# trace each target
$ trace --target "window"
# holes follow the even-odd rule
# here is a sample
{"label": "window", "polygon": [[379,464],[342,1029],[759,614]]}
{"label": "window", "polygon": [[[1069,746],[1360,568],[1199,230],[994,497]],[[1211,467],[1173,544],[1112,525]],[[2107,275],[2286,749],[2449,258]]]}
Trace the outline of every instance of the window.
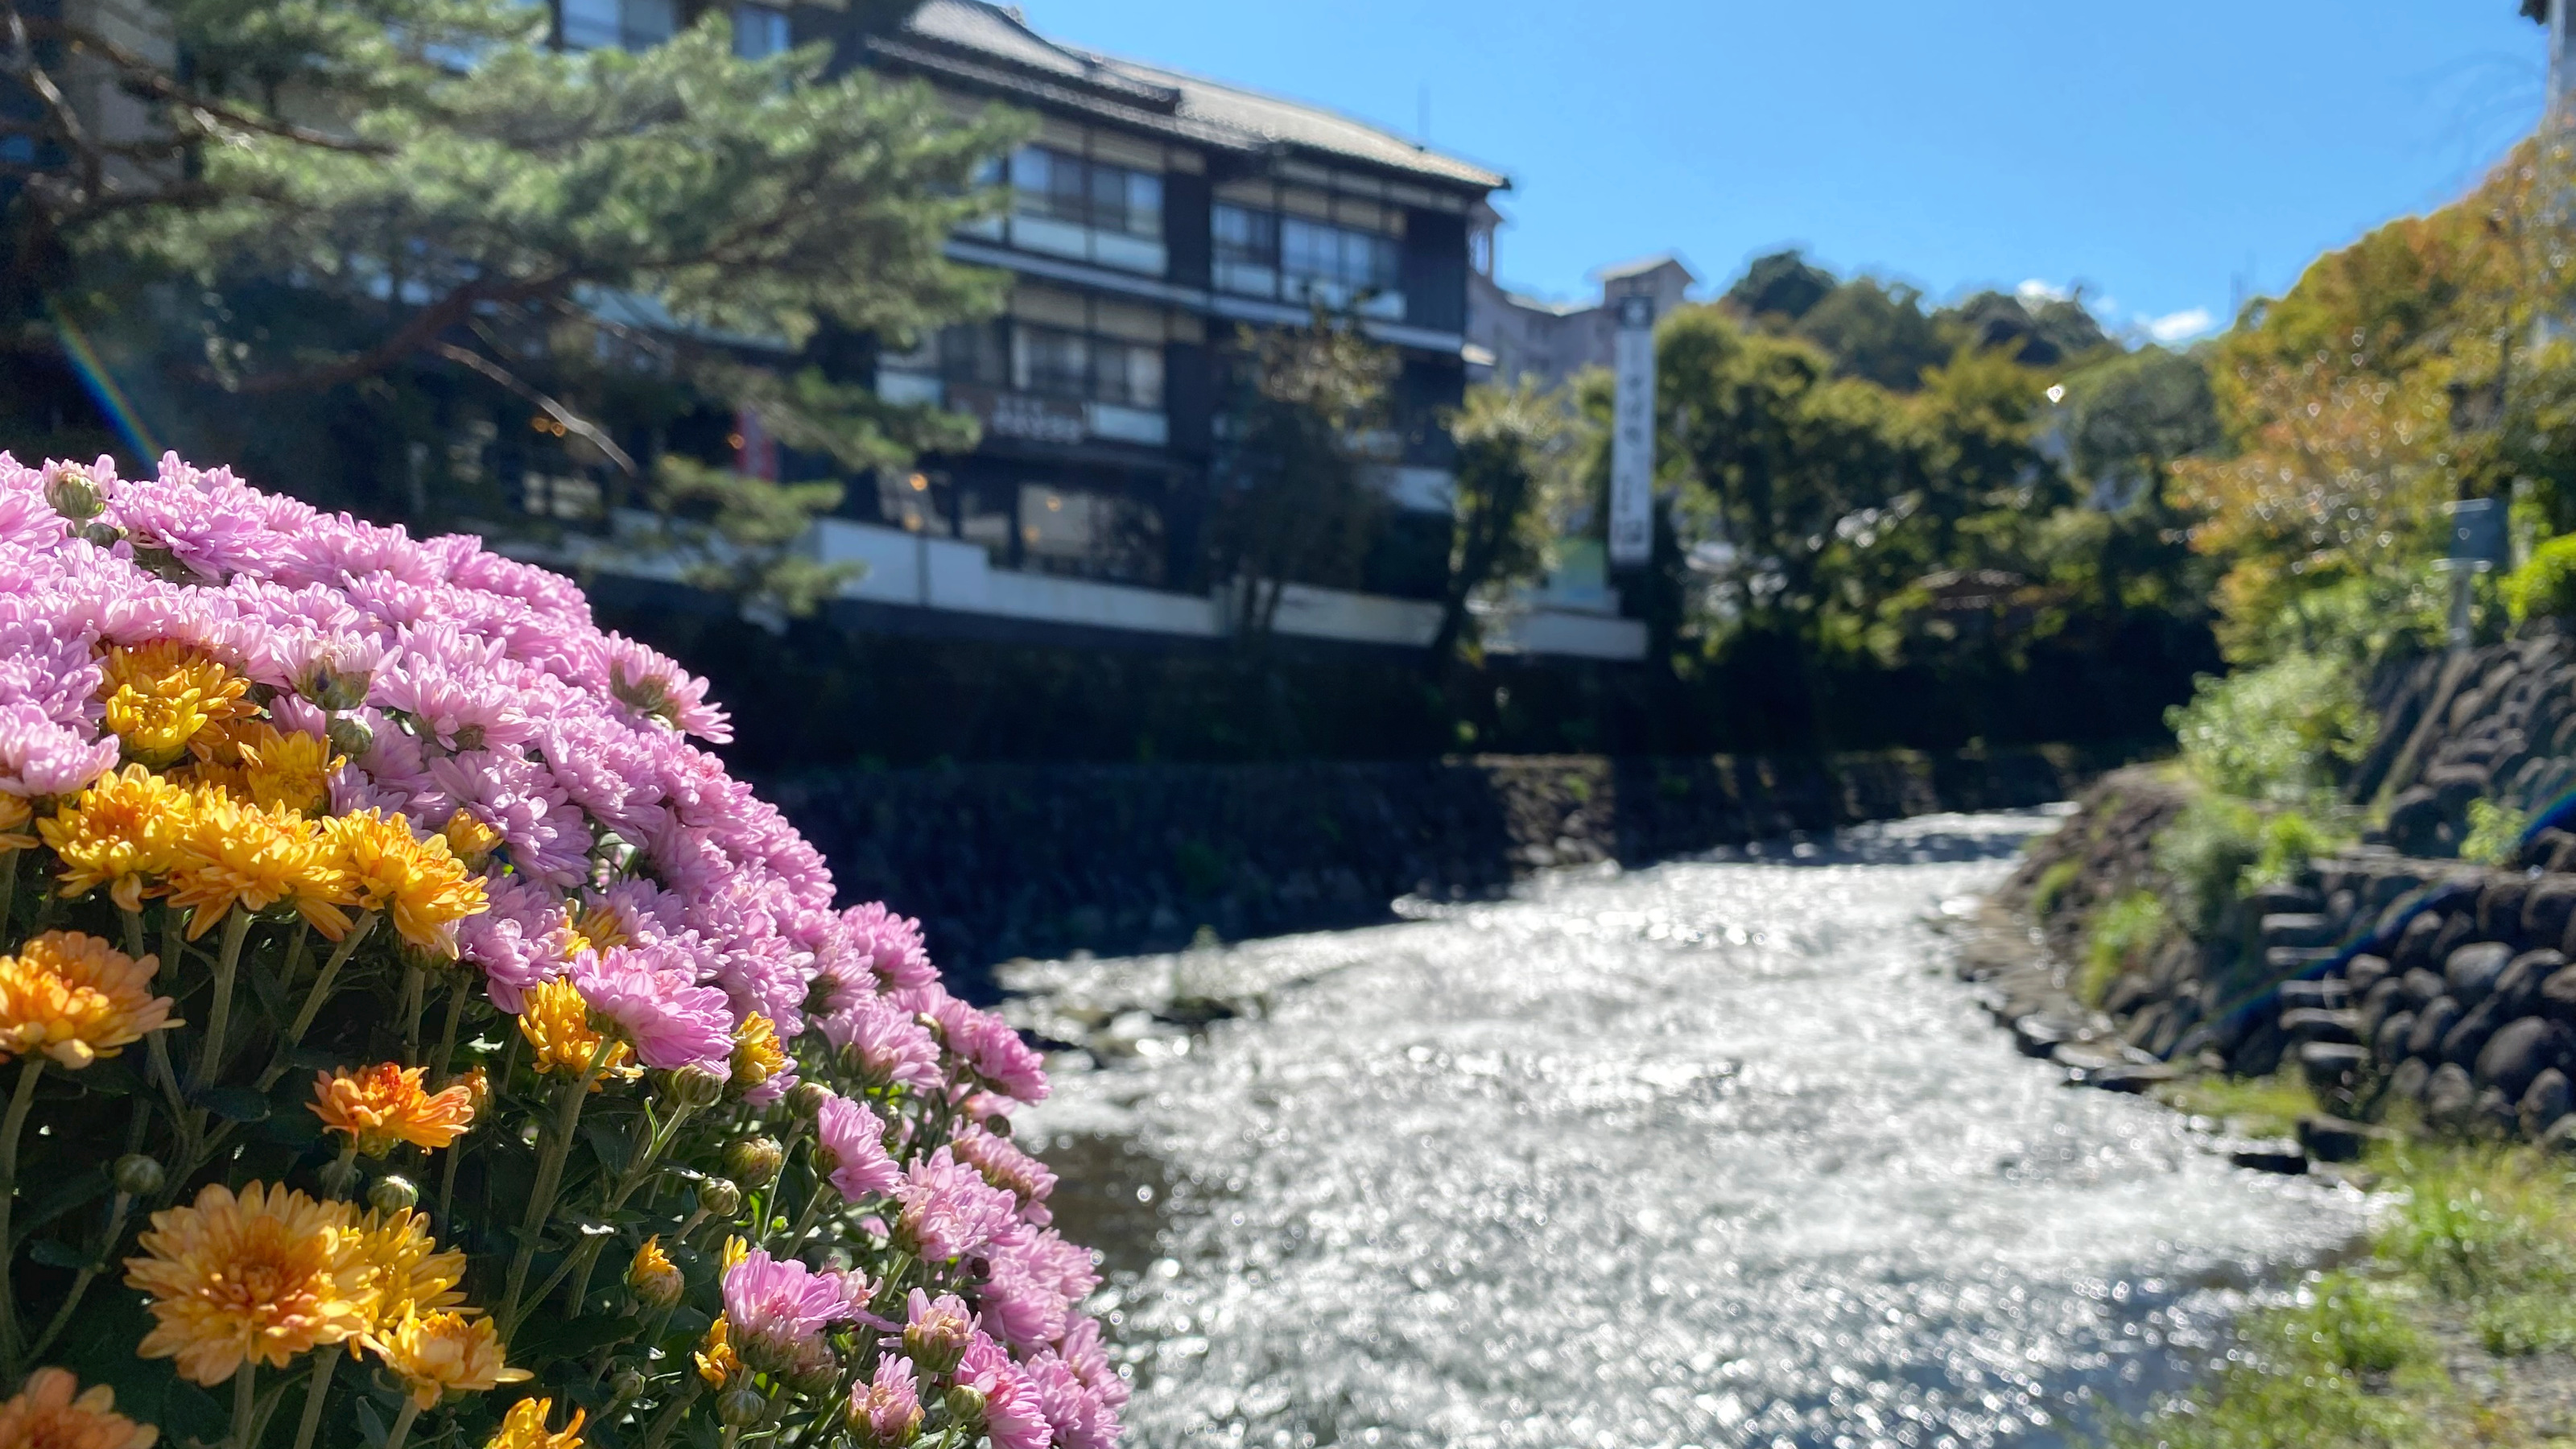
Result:
{"label": "window", "polygon": [[1306,205],[1347,219],[1331,221],[1261,209],[1244,201],[1219,201],[1211,212],[1214,281],[1219,290],[1292,302],[1319,300],[1330,306],[1359,305],[1371,315],[1402,316],[1401,249],[1397,236],[1355,221],[1390,227],[1398,215],[1372,203],[1334,202],[1329,207],[1318,197]]}
{"label": "window", "polygon": [[737,4],[732,11],[733,47],[736,56],[745,59],[760,59],[792,48],[789,18],[783,10],[762,4]]}
{"label": "window", "polygon": [[1011,384],[1018,390],[1048,396],[1078,399],[1157,411],[1163,406],[1163,361],[1160,347],[1021,323],[1014,328]]}
{"label": "window", "polygon": [[1025,146],[1012,156],[1010,171],[1017,213],[1141,238],[1158,239],[1162,232],[1162,179],[1156,174],[1081,158],[1042,146]]}
{"label": "window", "polygon": [[640,51],[669,40],[677,28],[676,0],[559,0],[558,10],[563,44],[569,49],[621,48]]}

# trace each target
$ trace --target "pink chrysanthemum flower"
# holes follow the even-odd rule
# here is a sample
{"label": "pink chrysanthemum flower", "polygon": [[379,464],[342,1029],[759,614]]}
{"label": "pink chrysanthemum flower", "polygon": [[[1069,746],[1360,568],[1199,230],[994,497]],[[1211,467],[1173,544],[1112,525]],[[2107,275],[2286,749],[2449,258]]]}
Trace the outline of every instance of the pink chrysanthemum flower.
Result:
{"label": "pink chrysanthemum flower", "polygon": [[867,1105],[835,1094],[824,1095],[817,1113],[817,1134],[828,1163],[829,1179],[844,1198],[852,1202],[892,1194],[904,1179],[884,1146],[884,1125]]}
{"label": "pink chrysanthemum flower", "polygon": [[940,1146],[926,1158],[912,1162],[894,1193],[900,1205],[895,1232],[927,1261],[945,1261],[976,1252],[1013,1227],[1018,1203],[1010,1194],[991,1186],[972,1168],[955,1161],[948,1147]]}
{"label": "pink chrysanthemum flower", "polygon": [[583,953],[574,961],[570,977],[586,1003],[632,1044],[639,1059],[648,1067],[666,1070],[698,1065],[728,1076],[734,1027],[722,990],[694,984],[687,956],[668,942]]}
{"label": "pink chrysanthemum flower", "polygon": [[774,1260],[765,1250],[753,1250],[726,1272],[721,1287],[733,1348],[745,1364],[768,1373],[791,1373],[814,1362],[818,1353],[827,1361],[832,1353],[822,1334],[831,1323],[852,1317],[847,1284],[840,1275],[817,1274],[794,1260]]}
{"label": "pink chrysanthemum flower", "polygon": [[937,1043],[911,1014],[884,997],[866,996],[848,1002],[818,1022],[826,1038],[837,1051],[853,1054],[857,1070],[871,1082],[929,1090],[941,1085]]}
{"label": "pink chrysanthemum flower", "polygon": [[897,1449],[911,1441],[922,1417],[913,1363],[892,1353],[880,1358],[872,1381],[852,1387],[847,1416],[863,1443],[871,1449]]}
{"label": "pink chrysanthemum flower", "polygon": [[971,1338],[957,1369],[957,1382],[978,1390],[984,1396],[987,1434],[994,1449],[1047,1449],[1054,1432],[1040,1405],[1035,1387],[999,1343],[979,1332]]}

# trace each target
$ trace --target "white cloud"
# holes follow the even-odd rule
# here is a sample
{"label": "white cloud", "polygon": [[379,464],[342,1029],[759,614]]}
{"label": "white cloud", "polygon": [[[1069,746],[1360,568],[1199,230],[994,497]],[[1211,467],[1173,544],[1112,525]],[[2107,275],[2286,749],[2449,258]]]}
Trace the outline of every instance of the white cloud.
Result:
{"label": "white cloud", "polygon": [[2030,279],[2022,282],[2016,289],[2016,296],[2026,304],[2035,305],[2047,302],[2067,300],[2072,294],[2070,289],[2052,284],[2039,279]]}
{"label": "white cloud", "polygon": [[2163,316],[2144,319],[2144,327],[2156,342],[2169,344],[2187,340],[2209,332],[2217,320],[2206,307],[2194,307]]}

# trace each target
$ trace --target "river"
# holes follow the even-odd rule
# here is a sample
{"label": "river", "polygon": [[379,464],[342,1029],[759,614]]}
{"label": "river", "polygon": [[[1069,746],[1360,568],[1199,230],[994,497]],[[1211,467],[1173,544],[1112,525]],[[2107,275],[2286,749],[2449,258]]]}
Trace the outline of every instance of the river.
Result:
{"label": "river", "polygon": [[2017,1055],[1952,974],[1945,923],[2004,877],[2019,841],[2055,818],[2032,812],[1926,818],[1848,831],[1833,839],[1631,871],[1545,878],[1507,902],[1407,906],[1407,922],[1159,957],[1020,967],[1021,1013],[1100,1013],[1175,995],[1251,1000],[1256,1008],[1192,1034],[1161,1027],[1089,1070],[1074,1052],[1022,1129],[1066,1174],[1059,1216],[1108,1255],[1102,1304],[1136,1376],[1129,1444],[1183,1446],[2047,1446],[2078,1436],[2105,1404],[2134,1412],[2204,1369],[2245,1300],[2350,1241],[2362,1222],[2356,1195],[2230,1168],[2180,1116],[2141,1099],[2065,1087],[2049,1066]]}

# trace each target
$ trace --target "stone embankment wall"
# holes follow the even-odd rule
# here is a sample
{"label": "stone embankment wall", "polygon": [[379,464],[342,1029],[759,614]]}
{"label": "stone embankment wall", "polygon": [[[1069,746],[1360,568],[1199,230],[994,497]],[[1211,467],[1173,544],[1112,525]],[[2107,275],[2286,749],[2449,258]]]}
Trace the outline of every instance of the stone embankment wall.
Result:
{"label": "stone embankment wall", "polygon": [[1533,870],[1608,860],[1631,864],[1801,831],[1941,810],[2026,806],[2069,797],[2102,763],[2068,748],[1943,755],[1903,752],[1799,758],[1490,757],[1421,763],[1201,765],[997,765],[789,776],[761,786],[824,853],[851,899],[883,899],[923,920],[935,953],[968,971],[1016,956],[1167,949],[1186,944],[1203,925],[1227,939],[1387,920],[1394,899],[1412,893],[1451,899],[1496,893]]}
{"label": "stone embankment wall", "polygon": [[[2431,656],[2387,673],[2372,692],[2383,722],[2373,747],[2348,787],[2356,801],[2377,802],[2386,812],[2381,838],[2401,854],[2422,857],[2455,856],[2466,834],[2469,805],[2482,797],[2536,815],[2576,786],[2576,641],[2555,620],[2516,640],[2483,649]],[[2576,868],[2576,833],[2559,831],[2535,842],[2531,861],[2556,872]]]}
{"label": "stone embankment wall", "polygon": [[[1989,979],[1993,1003],[2028,1051],[2048,1054],[2107,1085],[2132,1087],[2189,1069],[2261,1075],[2293,1063],[2324,1102],[2349,1118],[2415,1117],[2448,1130],[2576,1143],[2576,966],[2576,872],[2491,869],[2370,844],[2318,863],[2306,877],[2228,903],[2199,935],[2172,929],[2145,958],[2117,974],[2089,1007],[2067,991],[2104,909],[2134,891],[2155,892],[2178,922],[2190,908],[2183,885],[2159,868],[2154,837],[2181,813],[2189,796],[2167,773],[2131,769],[2104,777],[2061,831],[2036,846],[1999,898],[2034,921],[2048,950],[2042,962],[1971,953],[1971,973]],[[2309,1125],[2336,1157],[2354,1151],[2355,1124],[2324,1119]],[[2505,779],[2541,777],[2499,750],[2490,758],[2512,766]],[[2462,759],[2444,739],[2429,757]]]}

